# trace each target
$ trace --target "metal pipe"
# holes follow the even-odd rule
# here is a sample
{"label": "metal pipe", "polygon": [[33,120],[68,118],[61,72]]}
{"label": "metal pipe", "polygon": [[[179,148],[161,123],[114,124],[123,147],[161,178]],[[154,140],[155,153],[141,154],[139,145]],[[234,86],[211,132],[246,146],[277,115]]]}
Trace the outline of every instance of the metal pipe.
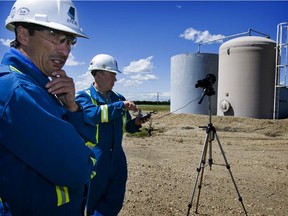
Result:
{"label": "metal pipe", "polygon": [[253,32],[264,35],[267,37],[265,38],[270,38],[270,36],[266,34],[260,32],[252,29],[248,29],[248,31],[232,35],[223,37],[218,39],[207,41],[206,41],[202,43],[198,43],[198,53],[200,53],[200,46],[203,45],[208,44],[206,43],[211,43],[222,40],[227,39],[233,37],[239,36],[247,34],[250,36],[251,36],[251,32]]}

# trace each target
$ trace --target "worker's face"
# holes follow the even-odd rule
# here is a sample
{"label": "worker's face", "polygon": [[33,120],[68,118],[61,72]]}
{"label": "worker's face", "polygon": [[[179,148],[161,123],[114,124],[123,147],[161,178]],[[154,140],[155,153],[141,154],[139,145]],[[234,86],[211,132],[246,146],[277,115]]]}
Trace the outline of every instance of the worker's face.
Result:
{"label": "worker's face", "polygon": [[51,76],[52,72],[61,70],[65,63],[68,57],[71,50],[71,38],[68,37],[63,33],[55,31],[55,32],[47,30],[40,30],[42,31],[35,30],[33,35],[29,35],[27,31],[27,37],[25,46],[23,46],[23,49],[28,58],[46,75],[49,77]]}
{"label": "worker's face", "polygon": [[113,89],[114,85],[117,80],[116,77],[116,73],[114,73],[106,71],[98,71],[95,76],[95,82],[96,82],[99,89],[99,90],[104,91],[108,91]]}

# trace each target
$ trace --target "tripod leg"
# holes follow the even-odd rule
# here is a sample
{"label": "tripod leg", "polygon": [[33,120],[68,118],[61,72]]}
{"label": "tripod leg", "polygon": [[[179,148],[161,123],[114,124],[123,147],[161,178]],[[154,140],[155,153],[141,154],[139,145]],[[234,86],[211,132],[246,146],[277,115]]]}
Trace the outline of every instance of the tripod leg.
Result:
{"label": "tripod leg", "polygon": [[205,168],[203,165],[202,170],[199,183],[198,188],[198,194],[196,204],[195,213],[198,213],[198,209],[200,197],[201,189],[202,189],[202,185],[204,173],[204,168]]}
{"label": "tripod leg", "polygon": [[[213,162],[212,155],[212,147],[213,135],[212,131],[210,131],[210,128],[207,128],[206,133],[205,145],[206,147],[206,152],[209,151],[208,165],[209,165],[211,171],[212,164]],[[198,187],[198,194],[197,198],[196,205],[195,213],[198,213],[198,209],[200,197],[200,193],[201,193],[203,179],[204,173],[204,169],[205,167],[203,163],[203,165],[201,175]],[[204,163],[206,160],[206,153],[204,159],[203,157]]]}
{"label": "tripod leg", "polygon": [[193,201],[196,189],[196,188],[198,181],[200,173],[201,172],[200,182],[198,187],[199,189],[197,201],[197,207],[198,205],[200,194],[200,190],[202,182],[204,169],[205,166],[206,156],[208,145],[208,134],[206,134],[205,141],[202,152],[198,168],[196,169],[197,173],[196,180],[194,186],[192,195],[190,203],[188,205],[188,209],[187,216],[189,216]]}
{"label": "tripod leg", "polygon": [[223,149],[217,134],[215,131],[215,136],[219,146],[220,150],[225,162],[226,167],[228,170],[230,175],[235,188],[238,195],[238,200],[240,201],[243,208],[244,212],[246,216],[248,215],[244,205],[243,200],[238,189],[230,168],[230,165],[229,165]]}
{"label": "tripod leg", "polygon": [[213,160],[212,157],[212,142],[214,139],[214,129],[215,131],[214,126],[212,130],[211,130],[211,128],[213,127],[209,128],[210,131],[208,131],[209,135],[209,156],[208,163],[211,171],[212,169]]}

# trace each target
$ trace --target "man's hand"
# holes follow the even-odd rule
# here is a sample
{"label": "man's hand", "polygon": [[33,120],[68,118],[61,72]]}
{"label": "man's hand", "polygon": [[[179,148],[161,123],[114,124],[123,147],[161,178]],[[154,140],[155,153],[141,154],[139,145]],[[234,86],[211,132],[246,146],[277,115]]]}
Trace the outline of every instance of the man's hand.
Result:
{"label": "man's hand", "polygon": [[123,101],[124,103],[125,109],[130,110],[136,112],[138,111],[138,108],[133,101]]}
{"label": "man's hand", "polygon": [[78,110],[78,106],[75,101],[75,86],[72,78],[71,78],[67,76],[65,71],[64,70],[60,70],[52,73],[52,80],[47,83],[45,87],[49,90],[47,91],[52,94],[57,96],[59,100],[63,103],[64,107],[69,111],[74,112]]}

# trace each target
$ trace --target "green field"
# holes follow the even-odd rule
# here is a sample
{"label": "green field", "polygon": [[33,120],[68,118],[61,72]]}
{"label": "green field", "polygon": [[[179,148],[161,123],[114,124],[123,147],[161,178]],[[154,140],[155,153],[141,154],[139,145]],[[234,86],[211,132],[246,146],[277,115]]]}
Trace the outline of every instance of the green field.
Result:
{"label": "green field", "polygon": [[170,111],[170,105],[156,105],[152,104],[154,105],[145,104],[145,106],[143,103],[142,105],[138,105],[139,108],[144,112],[150,112],[155,110],[160,111]]}

